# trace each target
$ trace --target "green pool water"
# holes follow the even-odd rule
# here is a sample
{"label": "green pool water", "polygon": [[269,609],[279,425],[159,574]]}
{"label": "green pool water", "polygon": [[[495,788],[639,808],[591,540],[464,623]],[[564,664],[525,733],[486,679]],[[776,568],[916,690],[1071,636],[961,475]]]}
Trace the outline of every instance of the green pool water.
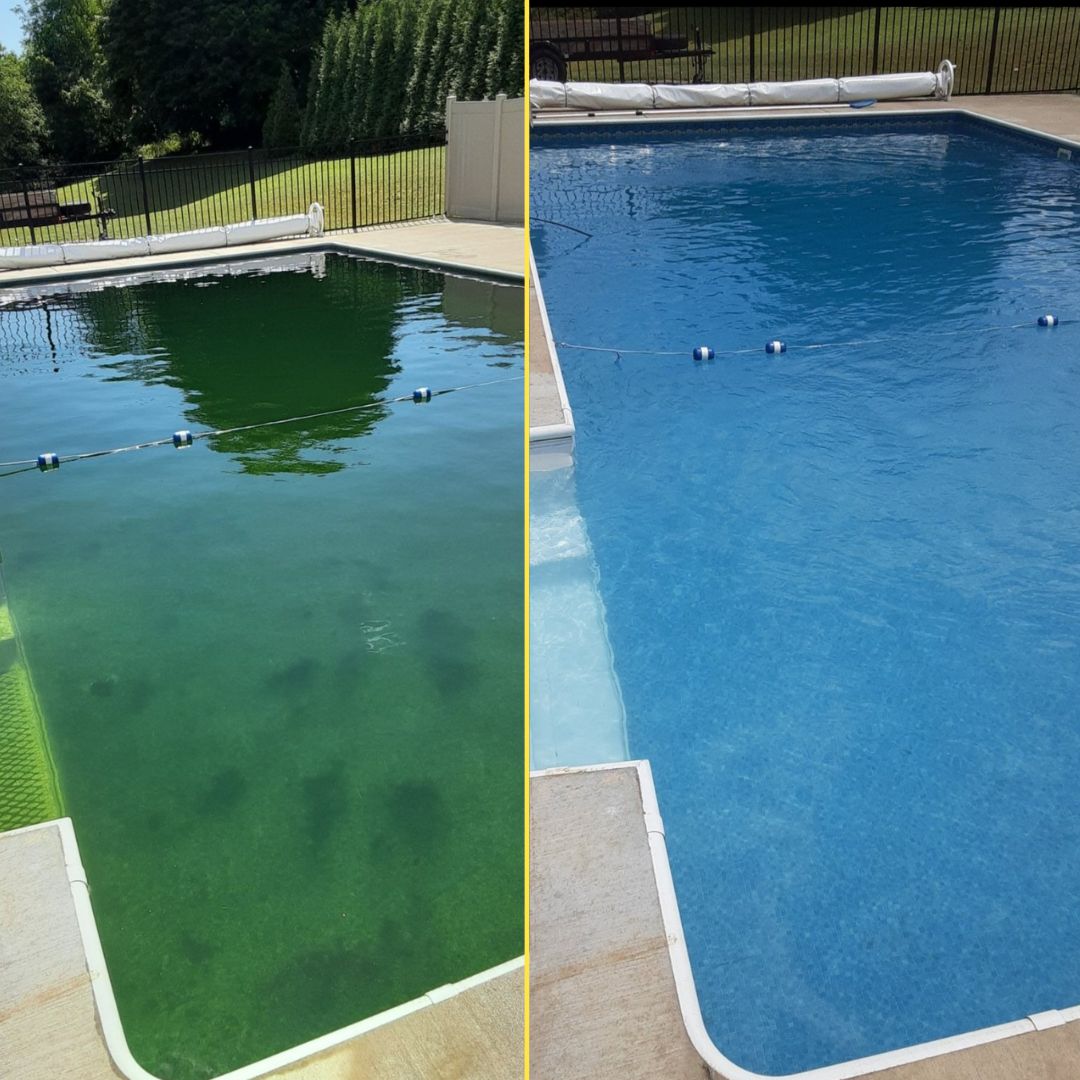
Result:
{"label": "green pool water", "polygon": [[190,429],[227,427],[373,401],[413,390],[506,378],[505,382],[436,399],[213,438],[181,451],[166,447],[0,477],[0,548],[8,597],[41,707],[66,811],[74,821],[109,969],[130,1047],[144,1067],[164,1078],[206,1078],[355,1021],[519,955],[523,948],[522,511],[523,302],[519,288],[329,254],[198,272],[185,281],[143,281],[30,299],[0,295],[0,461],[113,447]]}

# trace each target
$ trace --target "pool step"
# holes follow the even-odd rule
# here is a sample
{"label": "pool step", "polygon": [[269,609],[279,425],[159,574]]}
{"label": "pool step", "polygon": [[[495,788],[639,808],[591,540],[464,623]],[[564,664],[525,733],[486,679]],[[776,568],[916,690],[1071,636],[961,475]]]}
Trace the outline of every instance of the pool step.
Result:
{"label": "pool step", "polygon": [[530,759],[532,769],[592,764],[622,760],[627,757],[624,709],[612,659],[595,562],[585,523],[576,504],[571,471],[557,470],[534,476],[530,514],[530,696],[531,700]]}
{"label": "pool step", "polygon": [[46,821],[61,816],[62,808],[53,767],[46,744],[42,718],[27,668],[16,638],[14,624],[7,604],[0,600],[0,832]]}

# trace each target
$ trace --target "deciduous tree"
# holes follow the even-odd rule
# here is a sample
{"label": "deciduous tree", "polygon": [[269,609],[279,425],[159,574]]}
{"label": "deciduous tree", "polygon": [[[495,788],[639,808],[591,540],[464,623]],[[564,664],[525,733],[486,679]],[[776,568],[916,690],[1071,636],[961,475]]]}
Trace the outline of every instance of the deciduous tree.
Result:
{"label": "deciduous tree", "polygon": [[109,92],[109,79],[106,60],[101,41],[103,0],[28,0],[24,15],[26,42],[25,63],[30,82],[43,112],[49,129],[48,143],[51,156],[61,160],[76,161],[97,160],[115,154],[123,143],[124,129],[117,116]]}
{"label": "deciduous tree", "polygon": [[23,163],[36,163],[41,156],[46,135],[46,124],[44,115],[30,85],[22,59],[0,48],[0,168]]}

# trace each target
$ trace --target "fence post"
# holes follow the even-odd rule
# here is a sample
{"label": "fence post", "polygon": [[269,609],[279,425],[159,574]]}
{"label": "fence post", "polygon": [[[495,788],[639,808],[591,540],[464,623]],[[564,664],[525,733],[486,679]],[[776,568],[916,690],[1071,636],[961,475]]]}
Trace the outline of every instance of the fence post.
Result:
{"label": "fence post", "polygon": [[872,74],[877,76],[879,65],[879,50],[880,30],[881,6],[875,7],[875,15],[873,49]]}
{"label": "fence post", "polygon": [[985,93],[989,95],[992,91],[992,85],[996,52],[999,22],[1001,8],[999,4],[994,10],[994,17],[989,54]]}
{"label": "fence post", "polygon": [[494,120],[492,162],[491,205],[491,221],[499,221],[500,171],[501,137],[502,129],[503,107],[506,100],[506,93],[501,93],[496,96],[494,104]]}
{"label": "fence post", "polygon": [[256,184],[253,153],[253,149],[249,144],[248,151],[249,178],[250,186],[251,206],[252,220],[257,220]]}
{"label": "fence post", "polygon": [[357,197],[356,174],[356,160],[355,145],[350,145],[350,177],[351,211],[352,229],[354,232],[357,228]]}
{"label": "fence post", "polygon": [[622,20],[619,16],[618,10],[616,10],[617,45],[619,78],[620,83],[624,83],[625,79],[623,53],[623,43]]}
{"label": "fence post", "polygon": [[141,154],[138,158],[138,168],[141,184],[142,200],[147,232],[147,236],[152,235],[152,228],[150,211],[149,206],[148,191],[144,163],[144,159]]}
{"label": "fence post", "polygon": [[756,32],[755,25],[755,17],[756,7],[750,6],[750,13],[749,57],[749,82],[755,82],[755,36]]}
{"label": "fence post", "polygon": [[456,100],[456,96],[452,93],[447,96],[445,123],[445,151],[443,156],[444,166],[444,203],[443,212],[448,215],[453,204],[452,191],[452,178],[453,174],[451,164],[454,134],[453,129],[453,111]]}
{"label": "fence post", "polygon": [[[32,245],[36,243],[36,230],[33,221],[29,196],[28,184],[24,173],[22,183],[24,198],[24,202],[26,209],[28,226],[30,234],[30,240]],[[23,167],[20,162],[20,169]]]}

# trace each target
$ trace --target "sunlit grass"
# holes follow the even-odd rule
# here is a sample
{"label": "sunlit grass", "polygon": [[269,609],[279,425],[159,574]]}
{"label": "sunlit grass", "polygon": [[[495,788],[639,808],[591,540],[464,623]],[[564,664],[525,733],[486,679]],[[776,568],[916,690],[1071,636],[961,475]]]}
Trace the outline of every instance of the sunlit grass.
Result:
{"label": "sunlit grass", "polygon": [[[445,147],[437,146],[376,156],[305,161],[293,158],[277,162],[254,159],[254,196],[247,154],[209,155],[201,159],[160,159],[146,163],[143,175],[135,164],[100,173],[58,187],[57,192],[60,203],[89,203],[95,213],[108,208],[116,213],[105,223],[109,237],[146,236],[148,209],[151,231],[158,234],[303,212],[316,200],[324,207],[326,228],[330,230],[430,217],[442,213],[445,207]],[[98,240],[100,227],[97,218],[35,228],[34,242]],[[22,227],[0,231],[0,245],[31,244],[31,229]]]}

